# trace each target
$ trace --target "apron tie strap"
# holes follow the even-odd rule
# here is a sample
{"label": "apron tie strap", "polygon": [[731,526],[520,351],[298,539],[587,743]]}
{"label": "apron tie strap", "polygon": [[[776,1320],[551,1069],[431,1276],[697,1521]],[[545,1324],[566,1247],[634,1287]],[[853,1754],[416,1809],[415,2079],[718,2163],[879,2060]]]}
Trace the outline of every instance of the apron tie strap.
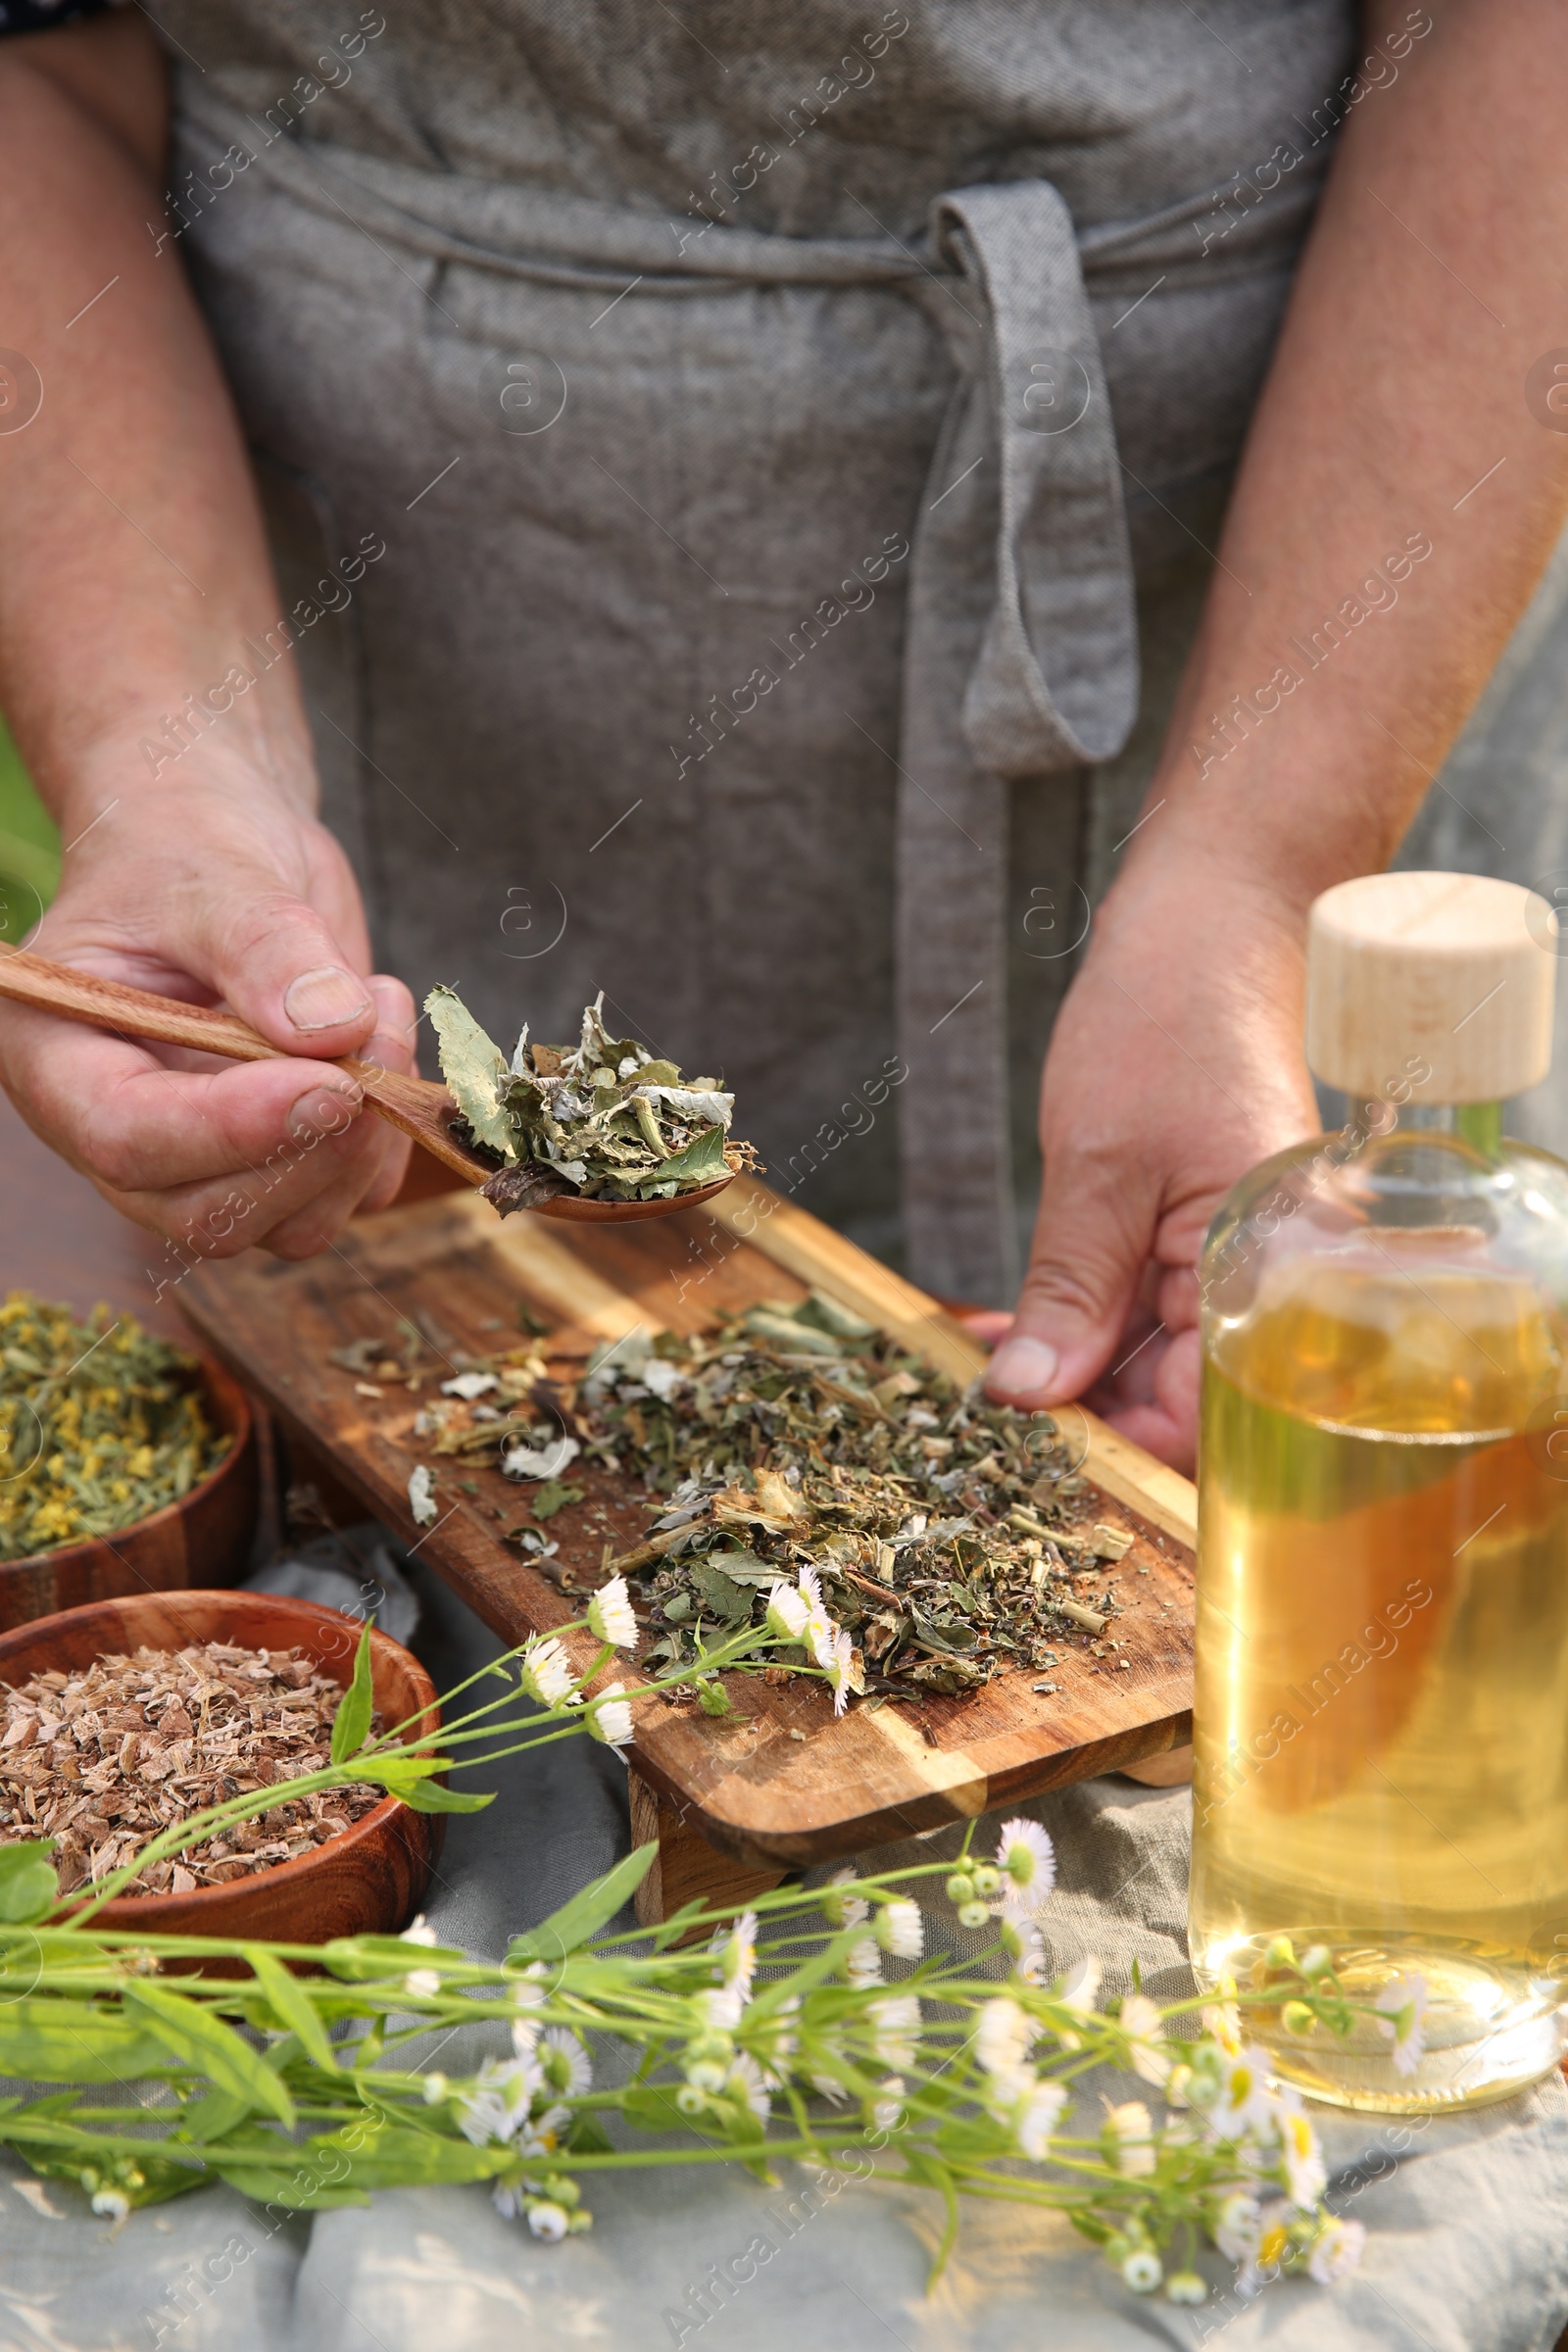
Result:
{"label": "apron tie strap", "polygon": [[996,1304],[1011,1301],[1018,1279],[1007,1086],[1006,926],[1008,782],[1100,763],[1122,749],[1136,715],[1139,682],[1133,572],[1112,420],[1071,217],[1054,187],[1037,181],[972,188],[939,197],[932,209],[932,247],[957,274],[920,289],[961,370],[935,452],[912,550],[904,673],[897,862],[897,997],[899,1047],[911,1078],[903,1099],[902,1182],[906,1259],[914,1277],[938,1294]]}

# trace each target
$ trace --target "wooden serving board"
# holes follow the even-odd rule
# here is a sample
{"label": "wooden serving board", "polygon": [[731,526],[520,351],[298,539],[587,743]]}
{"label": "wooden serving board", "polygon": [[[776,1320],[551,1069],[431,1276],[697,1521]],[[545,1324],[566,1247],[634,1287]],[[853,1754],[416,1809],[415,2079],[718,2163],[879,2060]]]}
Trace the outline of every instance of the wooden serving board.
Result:
{"label": "wooden serving board", "polygon": [[[475,1193],[453,1194],[359,1220],[327,1254],[295,1266],[249,1253],[189,1277],[187,1309],[210,1347],[270,1402],[295,1440],[327,1452],[340,1479],[511,1643],[578,1617],[607,1550],[625,1551],[647,1529],[644,1489],[577,1461],[569,1474],[588,1494],[549,1522],[561,1553],[542,1569],[503,1537],[525,1516],[527,1491],[468,1462],[426,1455],[412,1425],[436,1383],[366,1396],[329,1353],[360,1337],[394,1340],[402,1318],[415,1323],[438,1357],[488,1356],[518,1342],[520,1306],[550,1328],[546,1352],[580,1364],[593,1346],[640,1327],[693,1332],[762,1298],[799,1300],[813,1284],[966,1382],[985,1358],[979,1344],[927,1297],[754,1179],[739,1180],[706,1206],[646,1223],[564,1226],[520,1215],[503,1222]],[[1055,1694],[1035,1694],[1036,1672],[1007,1672],[968,1697],[924,1694],[834,1715],[821,1685],[729,1676],[730,1719],[650,1698],[635,1706],[634,1798],[666,1838],[680,1826],[754,1870],[772,1874],[915,1833],[1182,1745],[1191,1738],[1193,1487],[1076,1405],[1055,1416],[1092,1485],[1090,1516],[1135,1537],[1116,1572],[1122,1608],[1098,1646],[1089,1634],[1056,1643]],[[441,1519],[425,1532],[412,1523],[407,1481],[421,1457],[435,1470]],[[691,1867],[669,1852],[664,1873],[667,1905],[692,1891]]]}

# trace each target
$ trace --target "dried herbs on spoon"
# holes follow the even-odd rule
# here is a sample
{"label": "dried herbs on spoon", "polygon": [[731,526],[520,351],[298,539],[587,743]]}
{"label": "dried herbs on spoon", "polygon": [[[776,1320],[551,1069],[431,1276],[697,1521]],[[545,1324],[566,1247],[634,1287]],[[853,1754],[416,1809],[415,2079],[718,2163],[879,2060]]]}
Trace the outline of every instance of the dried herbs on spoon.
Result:
{"label": "dried herbs on spoon", "polygon": [[568,1192],[586,1199],[626,1201],[673,1199],[759,1163],[750,1145],[728,1139],[734,1098],[711,1076],[684,1080],[677,1064],[658,1058],[636,1039],[612,1039],[602,1020],[603,993],[583,1013],[580,1040],[572,1047],[531,1043],[525,1025],[510,1063],[452,990],[437,986],[424,1003],[436,1030],[443,1075],[476,1148],[495,1158],[497,1174],[481,1189],[503,1215]]}

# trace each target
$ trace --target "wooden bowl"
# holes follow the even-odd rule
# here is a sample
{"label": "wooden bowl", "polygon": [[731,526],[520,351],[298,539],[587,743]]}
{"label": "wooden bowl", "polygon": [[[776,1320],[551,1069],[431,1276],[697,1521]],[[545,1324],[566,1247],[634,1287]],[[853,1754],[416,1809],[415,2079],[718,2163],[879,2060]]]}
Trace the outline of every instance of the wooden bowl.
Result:
{"label": "wooden bowl", "polygon": [[213,1427],[234,1440],[223,1459],[180,1498],[110,1537],[97,1538],[0,1564],[0,1633],[98,1600],[201,1585],[207,1588],[243,1571],[256,1520],[258,1500],[257,1447],[253,1414],[245,1392],[217,1362],[201,1358],[200,1375],[203,1406]]}
{"label": "wooden bowl", "polygon": [[[417,1813],[387,1795],[340,1836],[305,1855],[193,1892],[120,1896],[96,1914],[96,1925],[107,1930],[318,1943],[339,1936],[399,1931],[418,1905],[440,1846],[443,1817]],[[84,1668],[105,1652],[127,1653],[142,1645],[175,1651],[189,1643],[212,1641],[257,1648],[297,1650],[347,1686],[361,1631],[358,1621],[314,1602],[265,1593],[196,1590],[104,1599],[39,1620],[0,1637],[0,1683],[14,1686],[42,1671]],[[408,1649],[371,1630],[372,1689],[376,1710],[388,1726],[422,1712],[429,1732],[440,1727],[434,1685]]]}

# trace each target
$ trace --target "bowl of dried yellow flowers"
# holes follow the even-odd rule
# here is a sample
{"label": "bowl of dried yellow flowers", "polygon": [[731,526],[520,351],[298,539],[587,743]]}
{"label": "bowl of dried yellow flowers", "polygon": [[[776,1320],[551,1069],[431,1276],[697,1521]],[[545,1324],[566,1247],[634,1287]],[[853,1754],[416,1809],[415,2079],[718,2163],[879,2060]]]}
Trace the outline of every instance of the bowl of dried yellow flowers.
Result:
{"label": "bowl of dried yellow flowers", "polygon": [[135,1592],[220,1583],[241,1571],[257,1512],[257,1472],[252,1415],[245,1395],[222,1369],[144,1331],[133,1317],[97,1306],[85,1322],[26,1292],[13,1292],[0,1302],[0,1631],[90,1601]]}

